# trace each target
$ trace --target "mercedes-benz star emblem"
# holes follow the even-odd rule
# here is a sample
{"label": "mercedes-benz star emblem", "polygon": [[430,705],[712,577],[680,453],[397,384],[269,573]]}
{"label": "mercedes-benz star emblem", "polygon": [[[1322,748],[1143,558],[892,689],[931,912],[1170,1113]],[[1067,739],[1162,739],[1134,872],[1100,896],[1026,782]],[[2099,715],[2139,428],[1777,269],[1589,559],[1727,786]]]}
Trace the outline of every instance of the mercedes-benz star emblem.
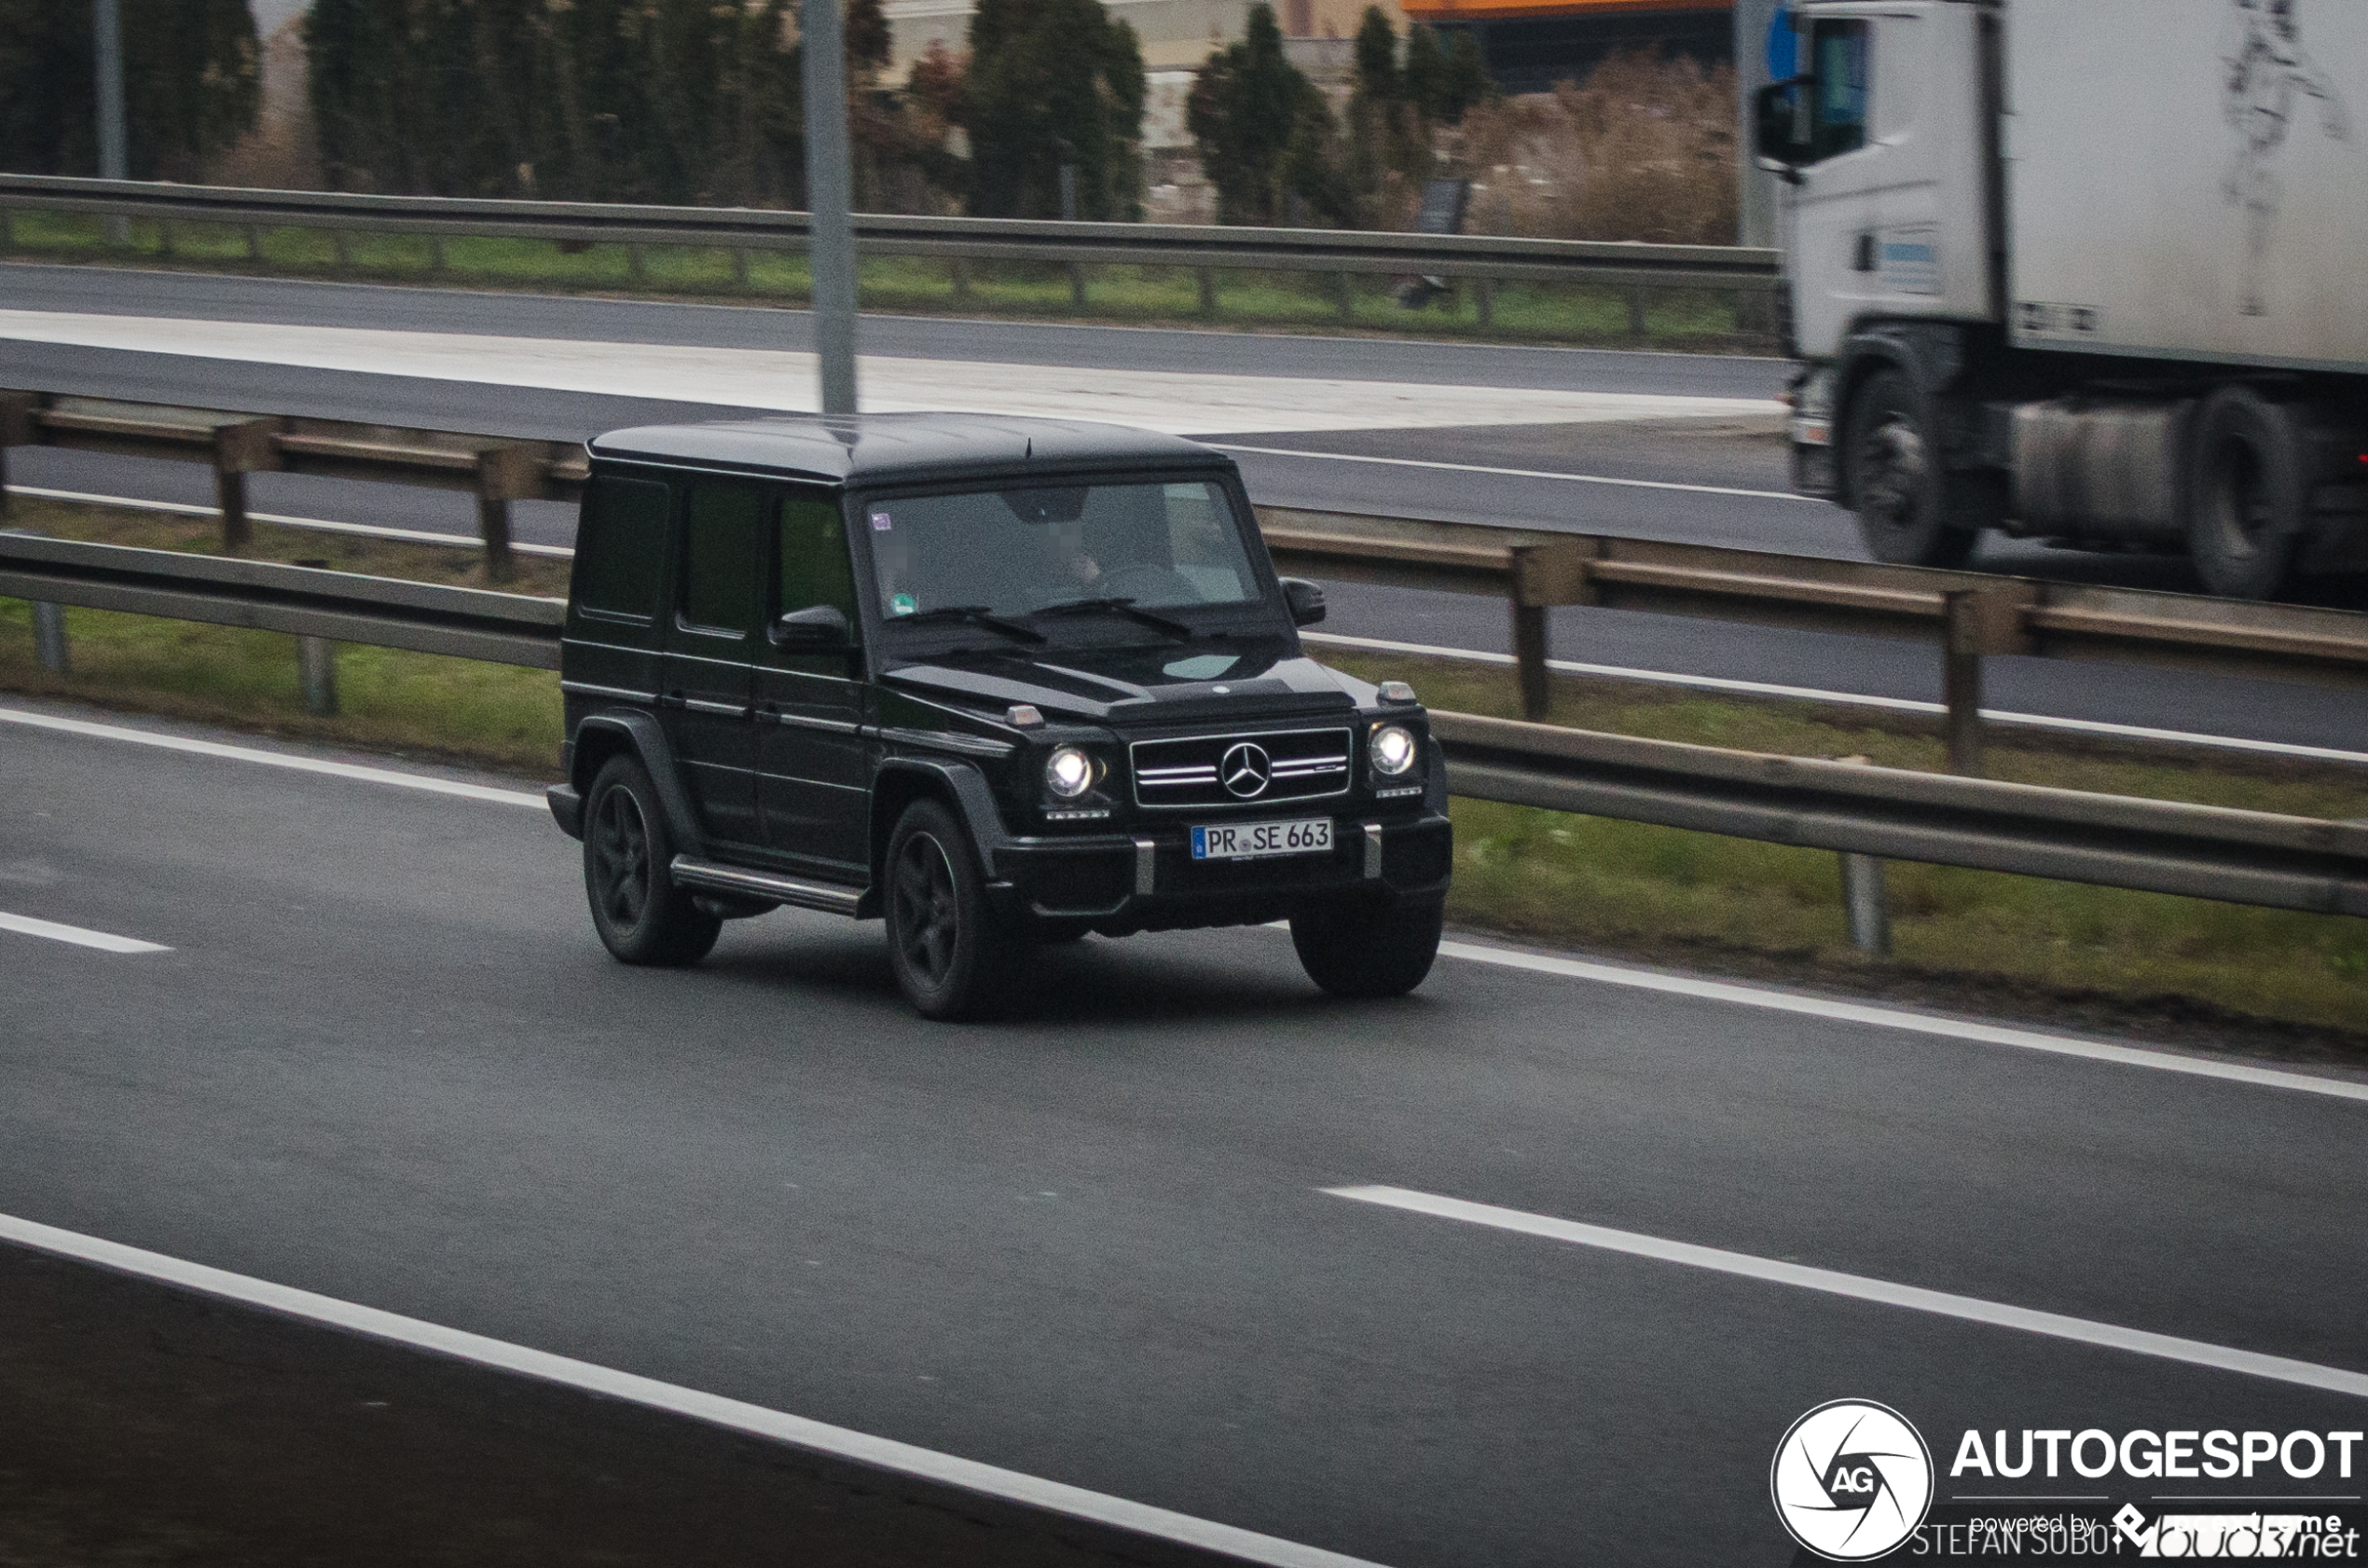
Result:
{"label": "mercedes-benz star emblem", "polygon": [[1259,795],[1269,786],[1272,763],[1266,751],[1255,743],[1236,743],[1224,753],[1218,769],[1221,781],[1230,793],[1245,799]]}

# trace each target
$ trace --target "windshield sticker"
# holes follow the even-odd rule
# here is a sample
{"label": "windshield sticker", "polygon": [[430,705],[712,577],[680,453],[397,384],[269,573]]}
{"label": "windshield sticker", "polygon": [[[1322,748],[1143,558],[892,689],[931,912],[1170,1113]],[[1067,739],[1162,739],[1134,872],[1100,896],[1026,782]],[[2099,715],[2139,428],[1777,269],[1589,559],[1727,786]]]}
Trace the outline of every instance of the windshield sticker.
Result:
{"label": "windshield sticker", "polygon": [[908,615],[916,612],[918,607],[916,598],[913,594],[901,592],[893,595],[889,602],[889,611],[892,615]]}
{"label": "windshield sticker", "polygon": [[874,531],[889,531],[891,528],[891,516],[888,511],[879,510],[870,513],[870,525]]}
{"label": "windshield sticker", "polygon": [[1205,654],[1187,658],[1163,666],[1163,673],[1174,678],[1185,680],[1209,680],[1224,674],[1239,662],[1239,657],[1235,655]]}

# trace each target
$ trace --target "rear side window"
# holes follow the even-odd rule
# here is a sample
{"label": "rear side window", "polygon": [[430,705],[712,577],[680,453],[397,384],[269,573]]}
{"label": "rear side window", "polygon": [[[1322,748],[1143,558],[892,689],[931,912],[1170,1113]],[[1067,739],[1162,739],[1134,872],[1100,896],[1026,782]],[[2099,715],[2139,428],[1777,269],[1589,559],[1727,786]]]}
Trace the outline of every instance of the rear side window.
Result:
{"label": "rear side window", "polygon": [[858,612],[841,509],[828,493],[791,493],[780,506],[780,575],[778,610],[782,614],[819,605],[836,607],[853,622]]}
{"label": "rear side window", "polygon": [[654,619],[658,609],[670,491],[663,482],[602,476],[590,481],[581,508],[571,586],[578,606],[588,612],[647,622]]}
{"label": "rear side window", "polygon": [[758,487],[737,484],[701,484],[692,490],[687,511],[680,616],[686,626],[744,635],[753,629],[757,612],[765,497]]}

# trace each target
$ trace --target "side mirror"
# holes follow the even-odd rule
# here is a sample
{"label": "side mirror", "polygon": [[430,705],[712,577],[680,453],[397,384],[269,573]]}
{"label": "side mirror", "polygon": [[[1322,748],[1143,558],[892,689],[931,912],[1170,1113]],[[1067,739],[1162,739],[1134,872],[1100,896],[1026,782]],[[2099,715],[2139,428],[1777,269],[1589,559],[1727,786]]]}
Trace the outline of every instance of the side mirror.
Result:
{"label": "side mirror", "polygon": [[777,648],[792,653],[833,653],[847,651],[852,645],[852,635],[847,616],[838,607],[823,604],[784,613],[774,622],[770,629],[770,640]]}
{"label": "side mirror", "polygon": [[1810,87],[1810,78],[1797,77],[1760,88],[1755,94],[1755,148],[1758,163],[1797,182],[1799,168],[1811,160],[1808,135],[1802,122],[1805,95]]}
{"label": "side mirror", "polygon": [[1320,623],[1326,618],[1326,603],[1324,591],[1320,585],[1308,580],[1287,577],[1280,579],[1289,612],[1295,626],[1305,626]]}

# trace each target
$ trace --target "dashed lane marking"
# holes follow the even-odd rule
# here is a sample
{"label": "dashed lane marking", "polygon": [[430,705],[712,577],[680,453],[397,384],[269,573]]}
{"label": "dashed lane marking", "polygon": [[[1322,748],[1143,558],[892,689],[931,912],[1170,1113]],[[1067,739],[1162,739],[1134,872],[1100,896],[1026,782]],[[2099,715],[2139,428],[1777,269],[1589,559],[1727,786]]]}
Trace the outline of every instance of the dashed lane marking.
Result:
{"label": "dashed lane marking", "polygon": [[1789,1262],[1387,1186],[1351,1186],[1320,1190],[1330,1196],[1536,1237],[2105,1348],[2361,1397],[2368,1397],[2366,1373]]}
{"label": "dashed lane marking", "polygon": [[171,946],[28,916],[0,912],[0,930],[117,954],[141,954],[172,952]]}

